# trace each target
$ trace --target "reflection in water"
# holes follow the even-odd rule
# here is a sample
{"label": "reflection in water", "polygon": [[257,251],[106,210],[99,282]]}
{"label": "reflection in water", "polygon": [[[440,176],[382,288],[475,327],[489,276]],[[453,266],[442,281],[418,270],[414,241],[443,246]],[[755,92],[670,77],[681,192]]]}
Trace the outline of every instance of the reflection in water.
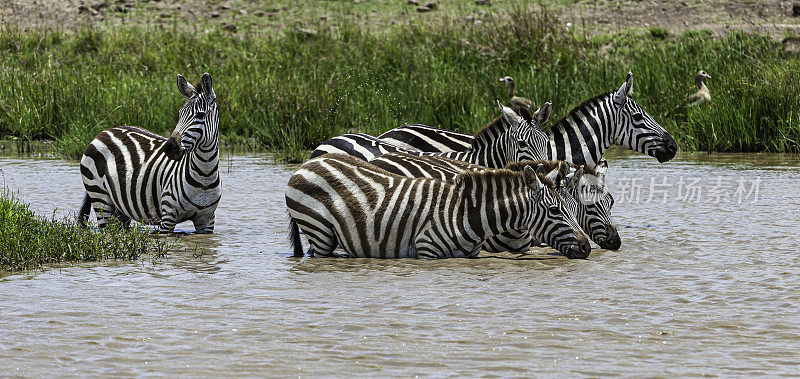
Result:
{"label": "reflection in water", "polygon": [[[29,376],[60,375],[244,375],[306,376],[356,374],[376,376],[577,375],[739,375],[794,374],[800,338],[798,241],[800,173],[797,157],[786,155],[683,154],[663,165],[646,156],[611,151],[609,181],[616,200],[613,215],[624,243],[619,251],[594,250],[587,261],[568,260],[546,248],[527,255],[504,254],[441,261],[292,258],[287,237],[287,216],[283,195],[288,178],[296,167],[270,164],[264,156],[222,156],[223,197],[218,209],[216,234],[181,236],[179,249],[156,261],[88,263],[0,277],[0,372]],[[77,162],[0,158],[4,181],[39,213],[68,215],[78,207],[83,193]],[[759,200],[746,202],[713,202],[703,191],[701,201],[679,200],[679,179],[695,177],[734,182],[741,177],[761,177]],[[643,183],[639,197],[621,187],[633,177]],[[662,196],[648,200],[652,184],[665,180]],[[191,231],[189,223],[178,228]]]}

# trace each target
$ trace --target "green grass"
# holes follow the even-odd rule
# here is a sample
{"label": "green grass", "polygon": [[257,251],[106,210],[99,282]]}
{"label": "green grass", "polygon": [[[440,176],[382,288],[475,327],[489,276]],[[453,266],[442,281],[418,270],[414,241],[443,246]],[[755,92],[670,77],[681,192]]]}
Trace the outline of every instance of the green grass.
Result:
{"label": "green grass", "polygon": [[[552,101],[556,118],[590,96],[618,88],[629,69],[635,74],[635,99],[689,150],[796,152],[800,147],[800,100],[796,75],[800,70],[799,58],[768,37],[735,32],[724,38],[714,38],[700,31],[671,36],[660,31],[630,32],[590,37],[560,22],[554,13],[537,7],[489,16],[482,24],[446,18],[436,23],[399,25],[377,34],[345,23],[331,31],[319,25],[317,33],[308,36],[290,27],[279,33],[229,33],[217,27],[193,29],[132,26],[99,31],[85,30],[76,32],[0,30],[0,136],[24,140],[54,139],[57,153],[76,159],[99,130],[116,125],[138,125],[165,135],[173,129],[183,99],[176,89],[175,75],[179,73],[194,81],[206,70],[213,75],[220,109],[222,139],[230,144],[252,139],[261,148],[281,151],[286,160],[302,160],[313,147],[333,136],[353,130],[376,134],[405,123],[420,123],[472,133],[498,114],[494,99],[505,100],[506,89],[497,79],[508,74],[516,78],[518,93],[537,102]],[[675,109],[685,96],[695,91],[693,77],[699,68],[711,73],[712,103],[698,109]]]}
{"label": "green grass", "polygon": [[45,265],[66,262],[107,260],[107,259],[126,260],[133,260],[145,254],[163,255],[168,247],[163,240],[157,240],[134,228],[127,230],[114,223],[100,233],[80,228],[75,222],[42,217],[33,213],[27,205],[17,200],[9,190],[3,189],[0,193],[0,272],[38,269]]}

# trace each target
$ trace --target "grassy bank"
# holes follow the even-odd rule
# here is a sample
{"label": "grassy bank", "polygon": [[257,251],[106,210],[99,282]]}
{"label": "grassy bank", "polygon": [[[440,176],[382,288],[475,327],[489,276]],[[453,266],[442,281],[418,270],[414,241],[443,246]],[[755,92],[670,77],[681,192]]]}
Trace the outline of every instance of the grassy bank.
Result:
{"label": "grassy bank", "polygon": [[133,228],[129,230],[113,225],[101,233],[79,228],[74,222],[44,218],[33,213],[28,206],[17,199],[8,190],[1,190],[0,195],[0,272],[37,269],[44,265],[65,262],[94,261],[110,259],[129,260],[138,259],[142,254],[151,253],[163,256],[167,245],[161,240],[157,240]]}
{"label": "grassy bank", "polygon": [[[434,25],[405,25],[375,33],[339,24],[332,33],[321,24],[311,30],[290,28],[278,34],[230,33],[220,28],[198,29],[132,26],[103,31],[84,30],[76,33],[2,30],[0,38],[0,135],[31,139],[54,139],[57,153],[77,158],[94,135],[104,128],[117,125],[139,125],[164,135],[173,129],[183,99],[175,88],[175,75],[180,73],[194,81],[206,70],[213,75],[220,106],[222,139],[231,143],[251,138],[264,148],[282,150],[287,159],[302,159],[307,149],[346,131],[377,133],[405,123],[421,123],[468,132],[476,131],[497,114],[493,99],[506,99],[505,88],[496,79],[507,74],[516,77],[518,93],[539,102],[552,101],[558,117],[589,96],[618,88],[628,70],[635,72],[635,98],[678,139],[684,150],[796,152],[800,147],[799,57],[768,37],[735,33],[718,39],[697,31],[677,36],[658,30],[589,37],[560,22],[555,14],[536,8],[489,16],[481,23],[445,20]],[[714,102],[698,109],[674,109],[686,95],[694,92],[693,73],[702,68],[714,77],[708,82]]]}

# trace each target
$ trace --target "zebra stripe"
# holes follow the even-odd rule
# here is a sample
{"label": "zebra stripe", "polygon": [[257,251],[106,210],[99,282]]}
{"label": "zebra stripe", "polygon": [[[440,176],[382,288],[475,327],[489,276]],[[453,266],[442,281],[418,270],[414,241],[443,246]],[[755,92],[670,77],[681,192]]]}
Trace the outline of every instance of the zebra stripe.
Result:
{"label": "zebra stripe", "polygon": [[[561,198],[564,213],[570,216],[571,225],[577,234],[581,234],[585,231],[593,231],[592,239],[606,249],[613,235],[617,235],[606,208],[602,207],[605,203],[593,202],[595,198],[586,196],[578,198],[580,187],[576,184],[581,180],[582,168],[572,181],[563,180],[567,173],[560,169],[568,167],[558,162],[550,161],[522,161],[508,164],[506,168],[515,171],[522,171],[527,165],[539,169],[540,174],[556,173],[549,178],[556,184],[555,189]],[[374,159],[370,163],[395,174],[413,177],[428,177],[446,181],[452,180],[459,174],[465,171],[479,171],[487,168],[441,157],[424,156],[418,157],[400,153],[392,153],[382,155]],[[537,241],[545,241],[550,247],[553,236],[534,235],[526,233],[505,233],[489,238],[484,244],[483,249],[490,252],[510,251],[514,252],[527,251]],[[586,176],[594,175],[593,171]],[[610,195],[606,190],[606,194],[610,199]]]}
{"label": "zebra stripe", "polygon": [[[388,131],[376,137],[381,140],[402,148],[410,150],[417,150],[425,152],[439,152],[462,151],[469,149],[475,136],[471,135],[420,124],[409,124]],[[442,138],[443,135],[448,138]]]}
{"label": "zebra stripe", "polygon": [[188,220],[193,222],[197,233],[212,233],[214,228],[215,211],[221,196],[220,178],[218,172],[218,138],[219,118],[211,76],[205,73],[197,90],[178,74],[178,88],[183,95],[189,98],[179,112],[179,120],[169,140],[141,128],[129,126],[110,128],[98,134],[85,151],[81,161],[81,174],[87,194],[78,216],[79,222],[85,224],[91,207],[96,211],[99,228],[105,227],[111,217],[117,218],[126,226],[133,220],[146,224],[158,225],[159,231],[172,231],[177,223]]}
{"label": "zebra stripe", "polygon": [[[484,240],[490,236],[512,230],[519,231],[530,230],[533,225],[551,225],[551,234],[559,234],[562,241],[558,248],[567,256],[580,257],[582,253],[578,239],[572,232],[558,206],[558,196],[552,188],[541,183],[543,179],[530,168],[520,172],[505,170],[490,170],[462,173],[450,183],[427,178],[412,178],[395,175],[354,157],[340,154],[327,154],[303,164],[289,181],[286,200],[291,218],[291,233],[296,255],[303,256],[302,247],[298,245],[300,229],[308,237],[310,255],[385,258],[418,258],[473,257],[477,255]],[[339,245],[343,248],[344,254],[334,251]]]}
{"label": "zebra stripe", "polygon": [[369,161],[382,154],[394,152],[404,152],[409,154],[439,156],[455,159],[491,168],[501,168],[511,162],[527,159],[541,159],[542,151],[545,151],[547,140],[539,125],[546,122],[552,112],[551,103],[544,104],[531,118],[527,120],[498,102],[503,115],[489,123],[472,141],[469,149],[462,151],[440,152],[431,153],[403,149],[365,134],[348,134],[330,139],[315,149],[311,156],[313,158],[329,153],[338,153],[350,155]]}
{"label": "zebra stripe", "polygon": [[[654,157],[663,163],[673,158],[677,150],[677,144],[674,138],[631,98],[633,83],[632,73],[630,73],[618,91],[602,94],[584,101],[545,132],[548,142],[541,155],[548,160],[562,160],[592,169],[597,165],[606,150],[614,143]],[[379,137],[387,136],[387,141],[409,148],[432,152],[449,150],[433,150],[438,146],[462,146],[468,135],[462,133],[414,125],[407,125],[386,132]],[[416,144],[416,140],[407,137],[419,134],[425,136],[427,144]]]}
{"label": "zebra stripe", "polygon": [[322,155],[333,153],[350,155],[366,161],[368,161],[382,154],[398,152],[407,152],[414,155],[415,151],[408,151],[369,135],[361,133],[353,134],[346,134],[332,138],[317,147],[312,153],[310,159],[316,158]]}

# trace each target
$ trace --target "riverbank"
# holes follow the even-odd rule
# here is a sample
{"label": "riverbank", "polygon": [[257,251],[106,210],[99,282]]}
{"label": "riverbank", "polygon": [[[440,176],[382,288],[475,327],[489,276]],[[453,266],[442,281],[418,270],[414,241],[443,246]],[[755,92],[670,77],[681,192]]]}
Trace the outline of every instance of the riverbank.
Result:
{"label": "riverbank", "polygon": [[[398,26],[376,33],[343,23],[333,30],[320,21],[306,28],[287,27],[278,32],[231,32],[222,25],[196,30],[160,25],[83,29],[74,32],[35,30],[0,30],[0,137],[13,137],[25,141],[52,140],[55,155],[77,159],[90,141],[100,130],[117,125],[139,125],[165,136],[173,129],[183,99],[175,88],[175,75],[179,73],[194,81],[206,70],[214,76],[219,101],[222,139],[231,143],[248,140],[257,149],[280,151],[283,158],[294,162],[306,158],[308,150],[334,135],[354,131],[376,134],[405,123],[420,123],[472,133],[497,115],[494,99],[506,99],[506,89],[497,79],[508,74],[516,78],[518,93],[538,103],[552,101],[556,119],[588,97],[618,88],[629,69],[635,73],[635,99],[677,138],[683,150],[738,152],[796,152],[800,150],[800,85],[795,77],[800,68],[797,53],[769,36],[734,32],[718,37],[709,32],[688,31],[676,35],[664,29],[632,30],[590,35],[561,20],[558,13],[536,7],[485,15],[481,23],[456,20]],[[694,73],[701,68],[708,72],[712,102],[697,108],[682,108],[682,98],[694,92]]]}
{"label": "riverbank", "polygon": [[127,230],[117,225],[112,225],[101,233],[88,229],[83,229],[70,220],[60,220],[36,215],[27,204],[19,201],[9,190],[0,190],[0,273],[38,269],[46,265],[63,263],[108,260],[134,260],[145,254],[151,254],[155,256],[163,256],[168,248],[167,243],[162,240],[155,239],[135,228]]}

